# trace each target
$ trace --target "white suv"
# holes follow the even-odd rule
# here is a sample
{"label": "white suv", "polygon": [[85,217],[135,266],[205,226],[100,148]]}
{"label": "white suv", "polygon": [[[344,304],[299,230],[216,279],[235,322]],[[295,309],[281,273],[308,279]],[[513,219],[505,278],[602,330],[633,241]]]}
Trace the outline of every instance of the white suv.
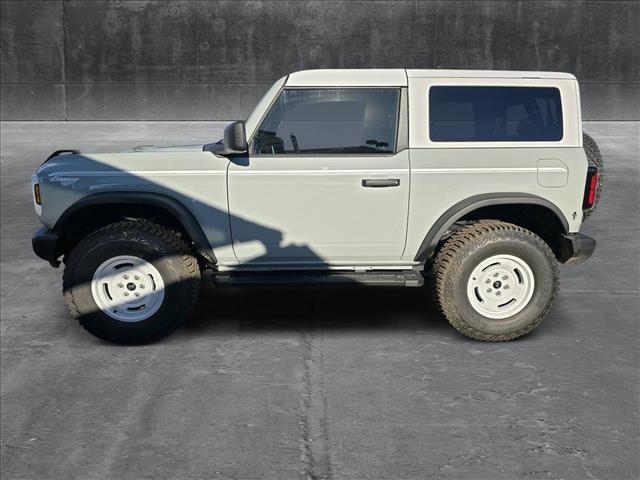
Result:
{"label": "white suv", "polygon": [[217,285],[344,284],[422,286],[424,271],[433,270],[437,303],[455,329],[478,340],[506,341],[527,334],[545,318],[558,289],[558,263],[576,263],[590,257],[596,241],[578,233],[582,220],[596,205],[603,163],[594,141],[583,135],[578,84],[574,76],[565,73],[388,69],[384,70],[315,70],[292,73],[274,83],[246,121],[228,125],[223,142],[172,147],[138,147],[123,153],[55,152],[34,175],[34,201],[44,227],[34,235],[34,251],[57,267],[60,255],[65,257],[64,293],[70,312],[95,336],[122,343],[150,341],[168,334],[187,317],[197,296],[201,269],[212,268]]}

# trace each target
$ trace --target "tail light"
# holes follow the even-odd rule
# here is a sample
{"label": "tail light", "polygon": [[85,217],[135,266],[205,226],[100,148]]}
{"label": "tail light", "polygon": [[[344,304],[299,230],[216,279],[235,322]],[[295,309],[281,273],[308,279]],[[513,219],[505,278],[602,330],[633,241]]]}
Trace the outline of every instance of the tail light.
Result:
{"label": "tail light", "polygon": [[583,201],[583,210],[589,210],[594,207],[597,192],[599,172],[596,166],[591,165],[588,167],[587,174],[584,194]]}

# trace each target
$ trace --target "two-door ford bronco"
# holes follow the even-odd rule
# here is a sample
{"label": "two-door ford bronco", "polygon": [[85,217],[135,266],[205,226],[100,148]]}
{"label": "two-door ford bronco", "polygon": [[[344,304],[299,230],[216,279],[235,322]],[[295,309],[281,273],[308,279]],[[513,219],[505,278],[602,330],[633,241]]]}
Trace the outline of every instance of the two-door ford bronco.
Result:
{"label": "two-door ford bronco", "polygon": [[198,296],[201,272],[211,268],[215,285],[350,284],[421,287],[425,270],[432,273],[436,302],[449,322],[462,333],[477,340],[504,341],[523,336],[540,324],[547,315],[558,290],[558,263],[581,263],[593,253],[596,241],[577,232],[599,198],[603,164],[595,141],[583,134],[577,78],[567,73],[390,69],[386,70],[312,70],[293,73],[276,81],[246,120],[227,125],[223,140],[213,143],[167,147],[137,147],[124,153],[83,153],[73,150],[55,151],[32,176],[34,207],[44,225],[33,237],[33,251],[56,267],[64,260],[63,292],[68,311],[93,335],[117,343],[139,343],[159,339],[177,328],[188,316]]}

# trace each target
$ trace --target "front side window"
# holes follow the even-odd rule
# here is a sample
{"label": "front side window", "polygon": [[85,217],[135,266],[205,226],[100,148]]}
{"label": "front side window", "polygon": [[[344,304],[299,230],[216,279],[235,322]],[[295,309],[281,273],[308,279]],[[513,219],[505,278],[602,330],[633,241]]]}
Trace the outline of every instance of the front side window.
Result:
{"label": "front side window", "polygon": [[534,141],[560,141],[563,136],[562,109],[559,89],[552,87],[499,87],[453,86],[434,86],[429,89],[429,137],[432,142],[511,142]]}
{"label": "front side window", "polygon": [[284,89],[260,126],[254,139],[253,152],[257,154],[387,154],[395,151],[400,93],[399,89],[389,88],[351,88],[339,89]]}

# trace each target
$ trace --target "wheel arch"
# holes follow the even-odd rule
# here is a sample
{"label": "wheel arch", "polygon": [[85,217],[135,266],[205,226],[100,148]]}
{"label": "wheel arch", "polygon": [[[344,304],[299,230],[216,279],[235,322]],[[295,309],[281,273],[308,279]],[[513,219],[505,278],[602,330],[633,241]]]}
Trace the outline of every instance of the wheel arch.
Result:
{"label": "wheel arch", "polygon": [[[196,253],[209,263],[213,264],[217,262],[213,249],[201,226],[192,213],[183,203],[165,194],[150,192],[135,192],[103,192],[88,195],[80,199],[67,208],[57,220],[53,230],[62,235],[66,232],[68,239],[62,243],[63,250],[70,250],[78,234],[87,233],[86,230],[125,218],[143,218],[147,215],[155,214],[160,216],[167,224],[183,232],[194,245]],[[108,212],[102,211],[105,205],[120,207],[127,206],[133,215],[125,213],[122,208],[115,208]],[[93,214],[100,210],[100,219],[96,220]],[[89,219],[89,225],[77,225]]]}
{"label": "wheel arch", "polygon": [[[415,257],[415,261],[424,262],[433,256],[439,244],[454,224],[461,221],[485,219],[495,219],[517,224],[531,230],[543,238],[557,255],[559,255],[558,234],[569,234],[569,222],[560,209],[550,201],[532,194],[514,193],[504,193],[500,194],[483,194],[470,197],[453,205],[443,213],[428,231],[421,244]],[[549,225],[545,225],[545,220],[549,221]]]}

